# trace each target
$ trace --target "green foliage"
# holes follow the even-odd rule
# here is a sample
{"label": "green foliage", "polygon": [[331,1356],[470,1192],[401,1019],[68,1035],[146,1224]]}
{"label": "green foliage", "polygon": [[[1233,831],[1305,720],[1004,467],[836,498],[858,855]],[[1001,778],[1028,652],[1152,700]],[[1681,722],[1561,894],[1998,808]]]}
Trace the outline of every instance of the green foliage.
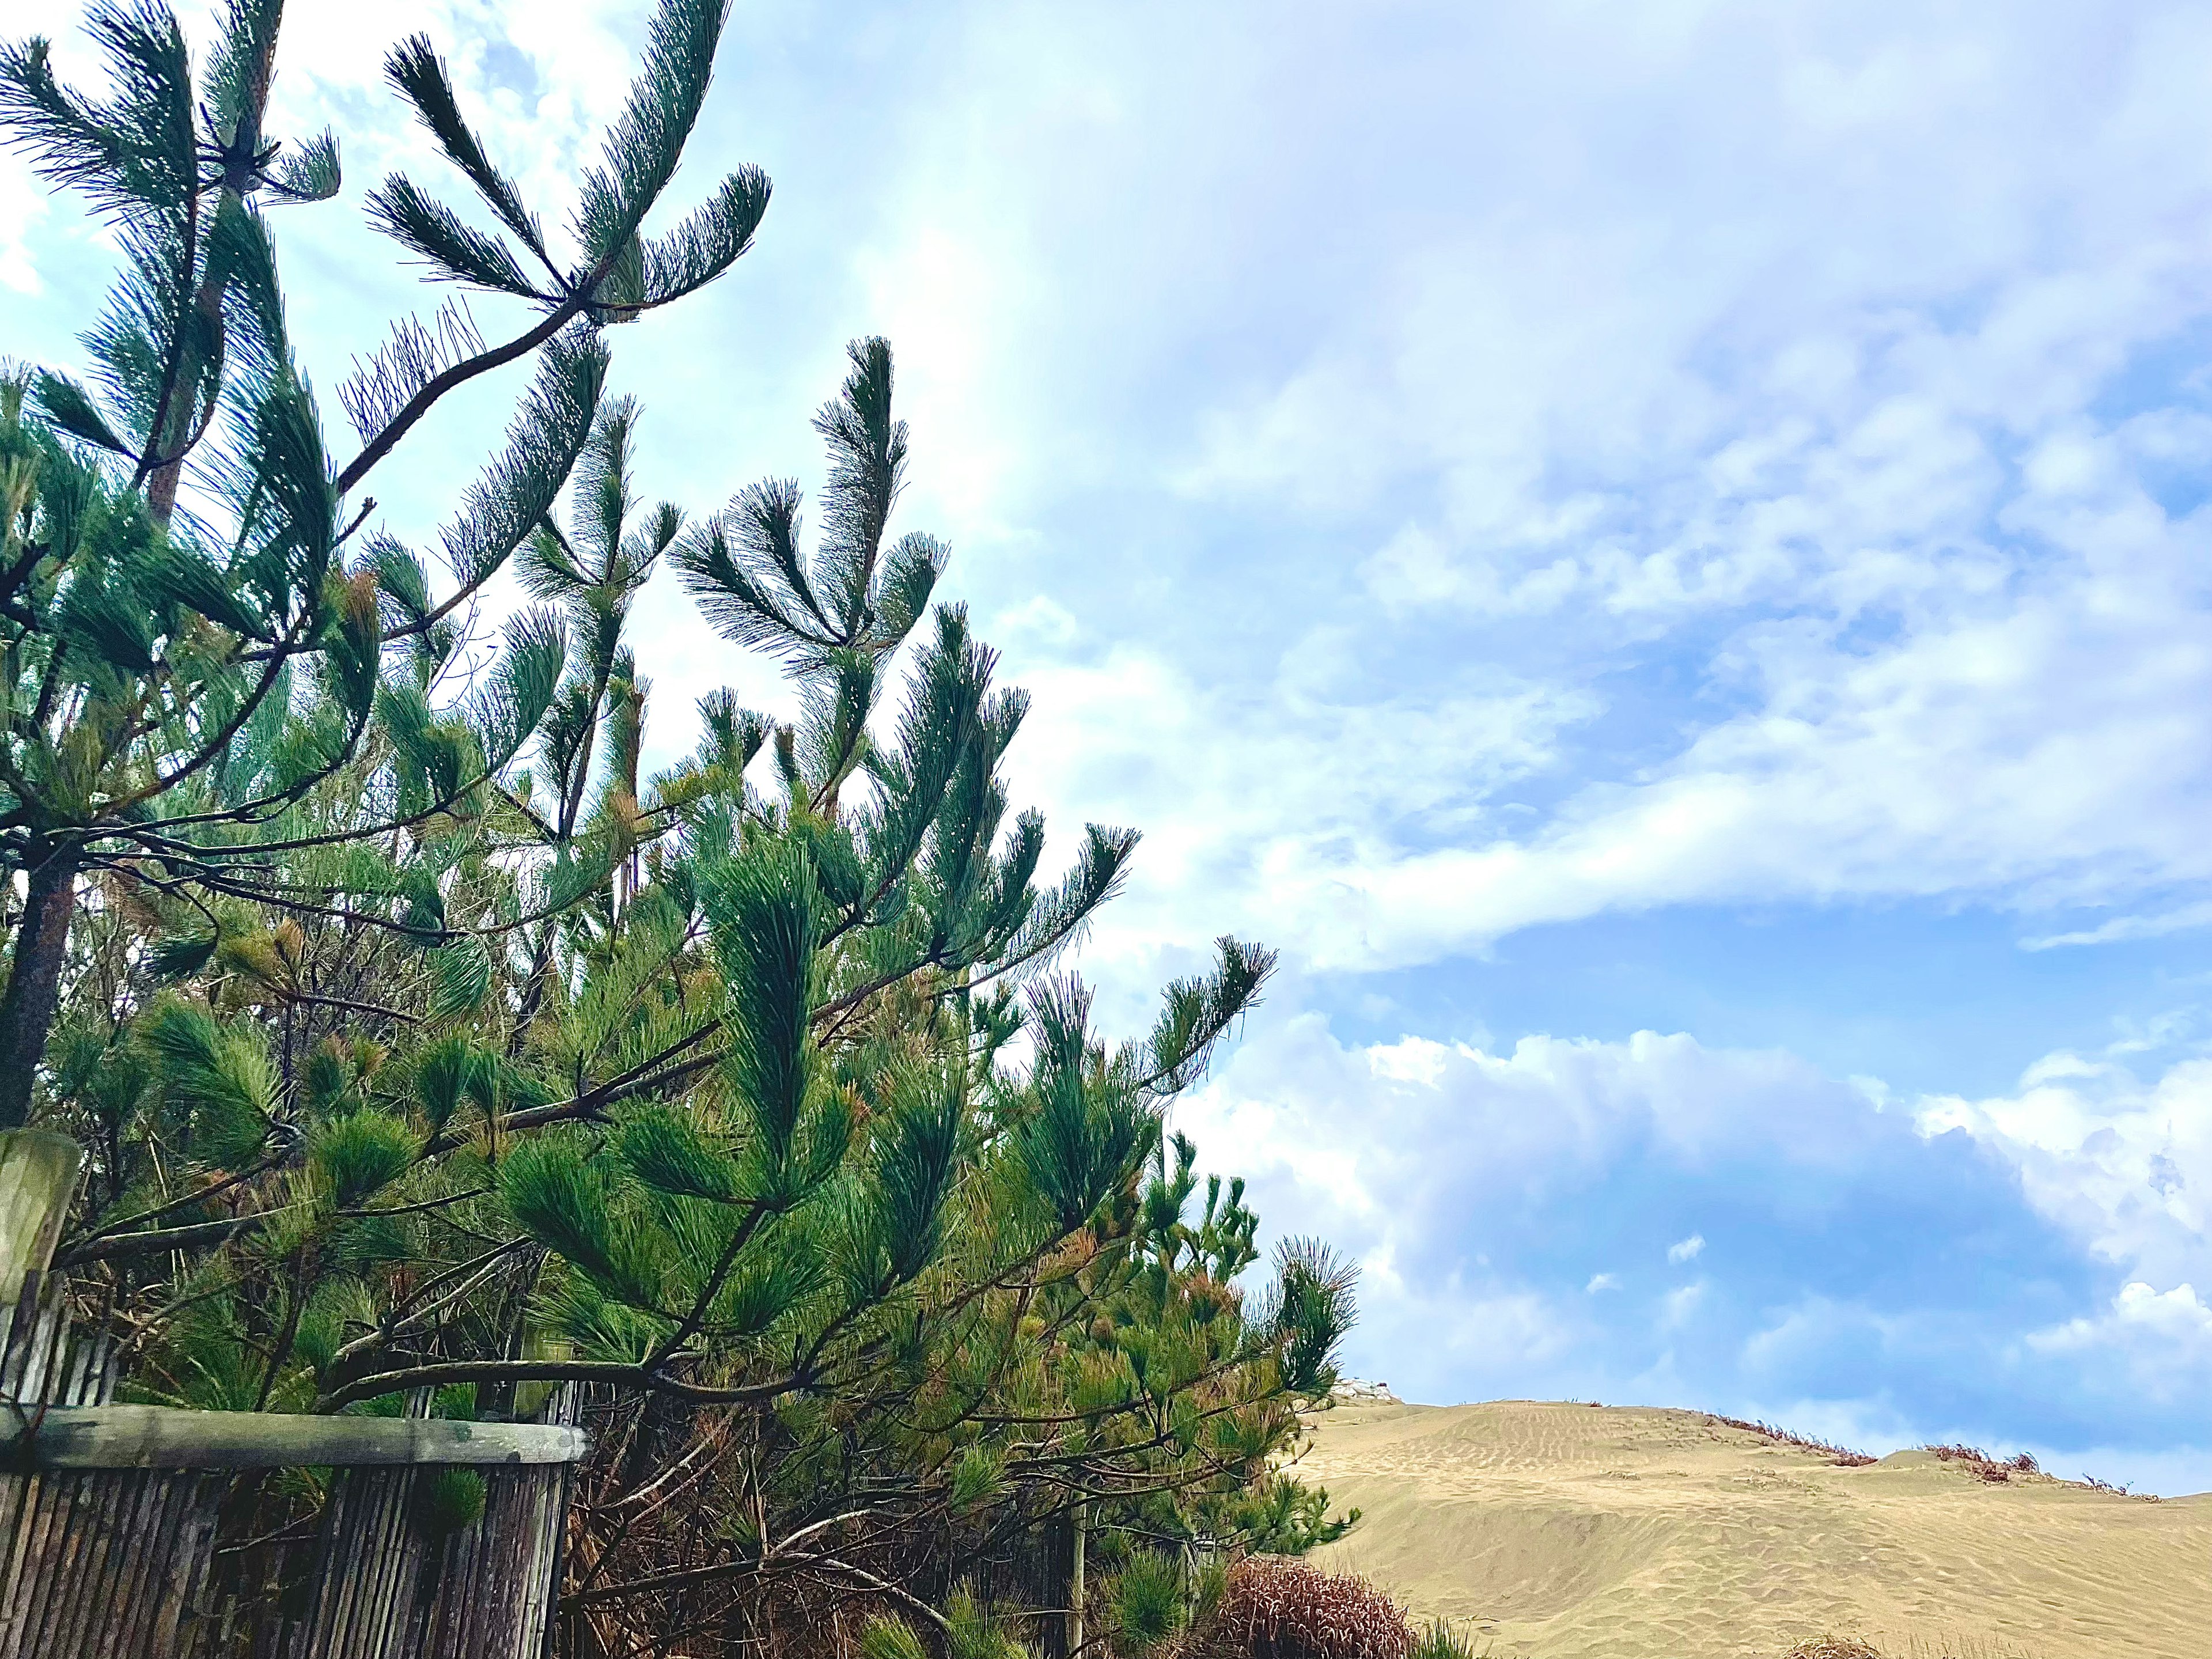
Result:
{"label": "green foliage", "polygon": [[896,1617],[881,1614],[870,1617],[861,1628],[859,1644],[864,1659],[932,1659],[928,1650],[908,1623]]}
{"label": "green foliage", "polygon": [[948,1504],[956,1510],[969,1509],[998,1495],[1005,1486],[1005,1455],[1000,1449],[977,1443],[964,1449],[954,1468],[948,1492]]}
{"label": "green foliage", "polygon": [[738,1195],[738,1173],[726,1152],[706,1139],[690,1116],[669,1108],[644,1109],[624,1123],[620,1145],[623,1159],[644,1184],[666,1194],[726,1202]]}
{"label": "green foliage", "polygon": [[[449,708],[427,701],[465,635],[452,618],[544,526],[599,428],[609,355],[600,329],[712,281],[746,248],[768,199],[766,178],[742,168],[668,236],[638,240],[694,126],[726,12],[720,0],[665,0],[637,85],[598,168],[582,182],[583,266],[558,270],[513,179],[485,153],[429,43],[411,38],[392,54],[388,76],[525,254],[397,175],[371,195],[372,217],[441,276],[524,298],[547,314],[532,331],[489,346],[464,312],[401,325],[338,394],[365,444],[349,464],[333,464],[309,378],[295,359],[266,207],[329,199],[339,187],[338,148],[329,131],[289,145],[265,130],[283,8],[274,0],[235,0],[199,72],[167,4],[100,3],[85,20],[107,75],[100,96],[64,86],[44,38],[0,45],[0,135],[116,227],[122,270],[106,309],[83,338],[90,374],[11,374],[0,398],[0,475],[6,497],[0,568],[0,876],[48,871],[55,933],[72,927],[71,887],[108,872],[158,871],[164,898],[148,947],[161,975],[181,981],[204,971],[217,950],[207,912],[228,900],[397,928],[436,953],[431,1018],[447,1022],[481,1010],[497,970],[482,939],[452,941],[443,913],[445,831],[482,820],[487,797],[538,737],[558,697],[568,645],[552,615],[512,618],[507,653]],[[529,355],[538,370],[499,448],[438,538],[457,591],[435,597],[422,562],[378,531],[347,547],[375,504],[356,492],[437,400],[484,372]],[[24,1121],[58,998],[64,952],[20,952],[9,963],[0,1126]],[[394,881],[412,902],[396,917],[316,866],[348,842],[388,844]],[[308,798],[354,768],[349,811]],[[678,533],[669,509],[631,586]],[[633,680],[618,701],[635,727],[643,688]],[[391,748],[363,751],[375,712]],[[194,516],[175,513],[183,489],[200,492]]]}
{"label": "green foliage", "polygon": [[487,948],[479,939],[467,939],[429,953],[428,958],[434,990],[427,1012],[431,1020],[450,1020],[481,1007],[492,989],[494,966]]}
{"label": "green foliage", "polygon": [[788,1210],[821,1186],[844,1156],[850,1126],[842,1102],[822,1089],[811,1029],[816,947],[819,932],[815,883],[804,850],[786,842],[762,842],[706,871],[705,907],[727,997],[722,1018],[728,1037],[726,1082],[747,1135],[744,1188],[748,1198],[771,1210]]}
{"label": "green foliage", "polygon": [[496,1060],[474,1048],[465,1036],[452,1035],[428,1043],[416,1054],[411,1069],[414,1101],[433,1133],[443,1130],[469,1101],[489,1110],[495,1097]]}
{"label": "green foliage", "polygon": [[1284,1348],[1284,1378],[1293,1392],[1313,1398],[1326,1395],[1338,1380],[1333,1358],[1351,1323],[1358,1267],[1339,1256],[1324,1243],[1310,1237],[1284,1240],[1277,1248],[1278,1289],[1273,1302],[1273,1326]]}
{"label": "green foliage", "polygon": [[519,1144],[501,1164],[498,1173],[500,1194],[507,1213],[525,1234],[584,1270],[606,1294],[637,1308],[657,1306],[658,1278],[648,1244],[640,1235],[634,1213],[622,1205],[609,1164],[595,1158],[590,1141],[576,1133],[535,1138]]}
{"label": "green foliage", "polygon": [[340,1116],[321,1126],[310,1139],[310,1167],[327,1183],[334,1202],[340,1208],[353,1208],[406,1173],[421,1152],[422,1140],[402,1122],[381,1111],[368,1109]]}
{"label": "green foliage", "polygon": [[1297,1556],[1340,1540],[1360,1518],[1357,1509],[1338,1516],[1329,1514],[1328,1495],[1324,1489],[1309,1486],[1286,1474],[1273,1473],[1238,1497],[1226,1510],[1236,1535],[1255,1553]]}
{"label": "green foliage", "polygon": [[1187,1606],[1182,1572],[1173,1559],[1149,1549],[1135,1550],[1106,1589],[1116,1652],[1134,1659],[1154,1651],[1175,1636],[1183,1626]]}
{"label": "green foliage", "polygon": [[261,1151],[276,1102],[278,1078],[263,1034],[250,1024],[220,1024],[205,1009],[177,999],[159,1003],[144,1022],[143,1035],[158,1063],[160,1078],[169,1101],[189,1121],[196,1154],[210,1165],[229,1169],[252,1162]]}
{"label": "green foliage", "polygon": [[965,1585],[957,1588],[947,1601],[944,1613],[945,1621],[945,1648],[946,1659],[1028,1659],[1028,1650]]}
{"label": "green foliage", "polygon": [[1409,1659],[1480,1659],[1471,1641],[1462,1636],[1447,1620],[1437,1620],[1416,1631]]}
{"label": "green foliage", "polygon": [[1089,991],[1069,978],[1041,981],[1030,997],[1030,1027],[1037,1048],[1026,1117],[1018,1142],[1027,1173],[1061,1230],[1071,1231],[1086,1224],[1102,1204],[1132,1176],[1156,1145],[1159,1124],[1150,1106],[1124,1075],[1103,1067],[1091,1040],[1088,1025],[1091,1000]]}
{"label": "green foliage", "polygon": [[161,1327],[161,1339],[144,1364],[120,1392],[126,1397],[199,1410],[245,1411],[256,1409],[262,1402],[263,1376],[245,1341],[234,1279],[218,1267],[203,1270],[177,1286],[170,1313]]}
{"label": "green foliage", "polygon": [[487,1493],[483,1474],[472,1468],[440,1465],[418,1473],[414,1497],[416,1520],[424,1533],[433,1539],[441,1539],[475,1523],[483,1514]]}

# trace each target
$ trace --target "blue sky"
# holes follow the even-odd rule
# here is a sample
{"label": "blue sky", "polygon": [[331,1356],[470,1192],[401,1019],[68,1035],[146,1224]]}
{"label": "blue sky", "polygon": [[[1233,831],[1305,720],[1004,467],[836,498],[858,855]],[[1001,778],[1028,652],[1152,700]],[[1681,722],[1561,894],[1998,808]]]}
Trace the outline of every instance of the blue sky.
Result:
{"label": "blue sky", "polygon": [[[1206,1088],[1177,1110],[1214,1165],[1248,1172],[1271,1225],[1332,1237],[1368,1269],[1352,1367],[1423,1400],[1571,1395],[1760,1414],[1878,1448],[1954,1436],[2167,1492],[2212,1486],[2212,564],[2205,558],[2212,446],[2212,11],[2154,3],[1130,4],[738,7],[689,182],[752,160],[777,185],[757,251],[709,295],[614,336],[617,382],[647,404],[647,488],[698,510],[766,473],[819,473],[806,422],[855,333],[893,338],[915,462],[903,520],[953,542],[951,583],[1037,701],[1013,769],[1064,834],[1086,818],[1144,827],[1139,878],[1084,958],[1122,1023],[1226,930],[1281,945],[1281,981]],[[362,228],[361,190],[423,149],[374,81],[387,42],[427,28],[549,217],[638,43],[635,3],[297,4],[279,96],[290,131],[335,124],[347,144],[345,198],[282,222],[296,329],[325,386],[398,314],[435,302]],[[79,213],[0,162],[0,296],[9,351],[66,362],[110,258]],[[725,682],[769,700],[769,675],[713,639],[668,586],[641,613],[664,750],[685,748],[690,696]],[[395,532],[421,534],[468,479],[507,383],[438,416],[379,495]],[[56,27],[52,7],[0,0],[6,32]]]}

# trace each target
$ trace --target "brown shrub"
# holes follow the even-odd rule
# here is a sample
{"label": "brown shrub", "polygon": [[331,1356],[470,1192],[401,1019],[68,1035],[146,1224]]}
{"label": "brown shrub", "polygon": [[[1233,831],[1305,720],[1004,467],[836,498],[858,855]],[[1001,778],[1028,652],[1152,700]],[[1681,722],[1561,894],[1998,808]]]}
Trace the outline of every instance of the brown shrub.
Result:
{"label": "brown shrub", "polygon": [[1799,1643],[1788,1650],[1783,1659],[1885,1659],[1871,1644],[1855,1638],[1840,1638],[1824,1636]]}
{"label": "brown shrub", "polygon": [[2130,1490],[2130,1484],[2114,1483],[2085,1474],[2079,1481],[2065,1481],[2061,1484],[2109,1495],[2124,1497],[2141,1501],[2154,1503],[2162,1501],[2158,1494],[2150,1492],[2135,1492]]}
{"label": "brown shrub", "polygon": [[1762,1421],[1750,1421],[1714,1413],[1706,1413],[1708,1424],[1727,1426],[1762,1437],[1770,1442],[1787,1445],[1824,1455],[1832,1465],[1850,1468],[1870,1466],[1878,1461],[1871,1455],[1815,1437],[1800,1434]]}
{"label": "brown shrub", "polygon": [[1971,1464],[1992,1465],[1995,1461],[1981,1449],[1959,1443],[1944,1444],[1929,1444],[1923,1449],[1945,1462],[1960,1462]]}
{"label": "brown shrub", "polygon": [[1987,1484],[2008,1483],[2013,1472],[2036,1473],[2035,1460],[2025,1454],[2013,1460],[1998,1461],[1978,1448],[1956,1443],[1948,1444],[1931,1444],[1923,1448],[1945,1462],[1957,1462],[1966,1465],[1970,1472]]}
{"label": "brown shrub", "polygon": [[1279,1557],[1251,1557],[1231,1566],[1217,1608],[1201,1629],[1193,1632],[1186,1650],[1195,1659],[1409,1659],[1415,1636],[1401,1609],[1366,1580],[1355,1575],[1323,1572],[1298,1559]]}

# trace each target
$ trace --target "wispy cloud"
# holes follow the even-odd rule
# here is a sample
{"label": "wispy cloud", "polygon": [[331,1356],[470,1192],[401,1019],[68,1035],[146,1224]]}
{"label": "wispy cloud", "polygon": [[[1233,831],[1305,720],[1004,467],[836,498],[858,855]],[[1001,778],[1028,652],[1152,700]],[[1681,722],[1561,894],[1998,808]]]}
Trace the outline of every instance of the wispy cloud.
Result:
{"label": "wispy cloud", "polygon": [[2022,939],[2022,949],[2041,951],[2072,946],[2091,945],[2163,937],[2176,933],[2212,926],[2212,901],[2200,901],[2162,911],[2118,916],[2090,927]]}

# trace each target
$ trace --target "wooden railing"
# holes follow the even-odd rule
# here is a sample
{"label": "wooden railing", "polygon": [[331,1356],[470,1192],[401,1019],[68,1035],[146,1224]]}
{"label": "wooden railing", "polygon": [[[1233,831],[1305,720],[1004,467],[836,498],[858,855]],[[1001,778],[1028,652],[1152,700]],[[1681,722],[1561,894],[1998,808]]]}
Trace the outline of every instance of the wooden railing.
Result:
{"label": "wooden railing", "polygon": [[[60,1287],[46,1276],[80,1168],[78,1148],[59,1135],[0,1132],[0,1659],[538,1659],[549,1645],[574,1469],[587,1449],[569,1396],[556,1394],[539,1423],[477,1423],[430,1419],[423,1396],[404,1418],[308,1417],[113,1404],[113,1349],[104,1330],[73,1331]],[[296,1537],[247,1537],[258,1483],[276,1470],[331,1470],[314,1529]],[[482,1512],[465,1523],[434,1531],[425,1522],[431,1485],[454,1465],[472,1468],[483,1480]]]}

